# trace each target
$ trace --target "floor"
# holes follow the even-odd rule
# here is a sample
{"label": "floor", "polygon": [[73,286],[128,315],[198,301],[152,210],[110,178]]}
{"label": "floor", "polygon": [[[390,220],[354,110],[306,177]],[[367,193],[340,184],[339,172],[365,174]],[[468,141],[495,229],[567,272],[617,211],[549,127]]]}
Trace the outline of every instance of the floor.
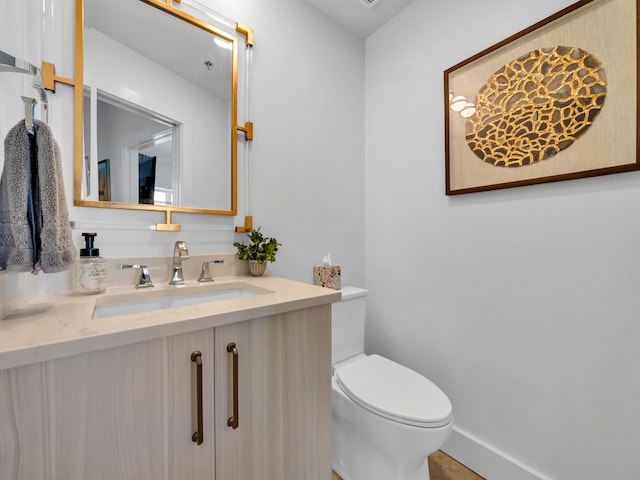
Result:
{"label": "floor", "polygon": [[[430,480],[485,480],[481,477],[440,450],[429,456]],[[332,480],[342,480],[337,474],[333,473]]]}

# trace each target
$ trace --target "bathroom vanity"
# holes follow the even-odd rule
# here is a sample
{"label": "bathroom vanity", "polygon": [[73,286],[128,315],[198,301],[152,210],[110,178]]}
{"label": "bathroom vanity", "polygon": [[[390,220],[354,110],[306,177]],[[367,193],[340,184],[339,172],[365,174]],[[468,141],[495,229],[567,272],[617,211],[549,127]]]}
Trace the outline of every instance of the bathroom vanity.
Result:
{"label": "bathroom vanity", "polygon": [[[340,300],[340,292],[274,277],[216,276],[214,283],[198,285],[194,271],[186,285],[168,285],[168,260],[151,273],[158,283],[154,289],[136,289],[132,269],[109,268],[109,279],[129,274],[128,282],[112,284],[104,294],[92,296],[55,295],[39,297],[13,312],[14,301],[4,303],[0,315],[10,315],[0,321],[0,480],[328,480],[331,475],[331,303]],[[179,232],[180,226],[172,221],[172,213],[237,216],[241,208],[251,212],[250,142],[253,138],[253,123],[249,117],[254,36],[252,28],[197,5],[159,0],[127,1],[74,0],[73,20],[75,43],[73,79],[55,75],[55,64],[42,62],[45,88],[52,91],[57,83],[74,88],[74,206],[165,213],[165,222],[156,224],[156,230]],[[249,216],[237,231],[251,231],[253,219]],[[151,265],[138,258],[117,263]],[[238,201],[238,191],[245,191],[244,202]]]}
{"label": "bathroom vanity", "polygon": [[[219,288],[234,282],[260,293],[255,295],[102,318],[92,318],[96,302],[138,293],[132,286],[106,290],[106,294],[90,297],[58,296],[35,303],[22,314],[0,321],[0,468],[3,480],[73,479],[148,479],[299,480],[328,479],[331,475],[331,303],[340,300],[340,292],[269,276],[261,277],[228,277],[215,280]],[[157,296],[175,287],[159,286]]]}

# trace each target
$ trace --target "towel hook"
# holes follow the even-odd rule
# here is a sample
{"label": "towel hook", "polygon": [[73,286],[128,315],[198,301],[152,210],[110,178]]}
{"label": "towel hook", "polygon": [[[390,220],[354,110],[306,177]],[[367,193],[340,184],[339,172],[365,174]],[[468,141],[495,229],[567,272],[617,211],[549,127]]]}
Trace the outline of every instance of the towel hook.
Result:
{"label": "towel hook", "polygon": [[25,109],[25,124],[27,129],[30,134],[34,134],[34,126],[35,106],[37,102],[35,99],[29,97],[21,96],[23,101]]}

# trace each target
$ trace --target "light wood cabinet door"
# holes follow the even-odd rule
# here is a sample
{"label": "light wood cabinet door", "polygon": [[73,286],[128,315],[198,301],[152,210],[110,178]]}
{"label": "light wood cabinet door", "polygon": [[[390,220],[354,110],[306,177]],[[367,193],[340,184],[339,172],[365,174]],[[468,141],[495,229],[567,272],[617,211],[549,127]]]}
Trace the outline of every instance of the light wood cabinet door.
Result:
{"label": "light wood cabinet door", "polygon": [[47,403],[48,383],[46,364],[43,363],[0,371],[0,478],[11,480],[48,480],[52,463],[47,449],[51,443],[50,437],[44,434],[48,431]]}
{"label": "light wood cabinet door", "polygon": [[[213,328],[203,331],[175,336],[168,338],[168,403],[169,407],[168,444],[170,455],[168,459],[168,478],[174,480],[215,480],[214,392],[214,369]],[[199,413],[198,404],[197,369],[195,352],[200,352],[202,383],[202,408]],[[198,414],[202,414],[202,443],[198,444],[194,439],[194,433],[198,431]]]}
{"label": "light wood cabinet door", "polygon": [[0,371],[0,470],[3,480],[75,479],[130,480],[163,478],[165,452],[166,422],[164,388],[166,381],[162,366],[165,359],[164,340],[157,340]]}
{"label": "light wood cabinet door", "polygon": [[[326,305],[248,321],[221,327],[215,329],[216,375],[216,477],[225,480],[325,480],[331,478],[331,361],[330,306]],[[233,353],[227,352],[227,345],[234,343],[238,351],[239,426],[236,430],[226,425],[233,414]]]}
{"label": "light wood cabinet door", "polygon": [[[144,342],[12,369],[0,371],[0,479],[5,480],[155,480],[159,479],[180,480],[213,479],[215,470],[214,429],[213,328],[204,331]],[[200,446],[191,439],[197,428],[197,368],[191,357],[193,351],[201,351],[204,442]]]}

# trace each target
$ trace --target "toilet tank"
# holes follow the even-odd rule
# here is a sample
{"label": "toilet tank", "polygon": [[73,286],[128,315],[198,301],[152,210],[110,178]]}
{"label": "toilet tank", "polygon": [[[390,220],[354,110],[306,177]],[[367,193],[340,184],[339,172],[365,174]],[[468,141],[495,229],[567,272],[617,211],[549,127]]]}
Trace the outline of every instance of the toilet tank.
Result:
{"label": "toilet tank", "polygon": [[367,290],[360,288],[349,286],[341,287],[342,301],[332,304],[332,363],[334,364],[341,361],[364,352],[364,334]]}

